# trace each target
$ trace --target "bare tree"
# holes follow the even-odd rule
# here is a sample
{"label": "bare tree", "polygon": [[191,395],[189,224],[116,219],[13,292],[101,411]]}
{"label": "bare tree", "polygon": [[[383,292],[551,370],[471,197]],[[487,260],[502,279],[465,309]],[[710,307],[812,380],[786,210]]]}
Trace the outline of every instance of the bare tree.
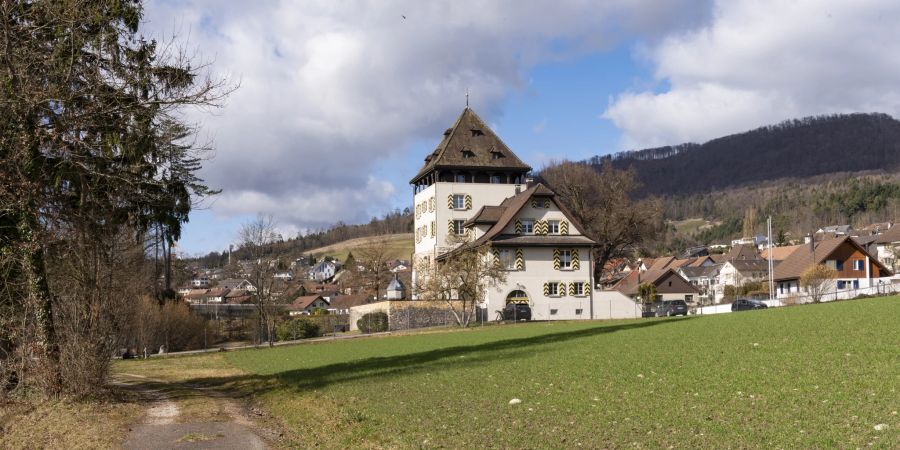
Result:
{"label": "bare tree", "polygon": [[[260,331],[265,333],[265,338],[270,346],[274,346],[277,312],[276,302],[284,281],[275,277],[283,262],[273,253],[273,248],[270,244],[277,242],[280,236],[276,231],[276,222],[272,215],[259,214],[256,218],[243,224],[239,232],[239,245],[244,254],[250,257],[248,264],[249,270],[249,281],[256,288],[256,292],[252,295],[253,302],[256,307],[260,323]],[[264,338],[260,337],[259,342]]]}
{"label": "bare tree", "polygon": [[386,240],[378,240],[365,247],[359,248],[355,257],[355,264],[359,267],[344,269],[355,270],[357,282],[361,284],[366,291],[375,296],[376,300],[380,299],[383,292],[390,281],[391,275],[389,264],[390,249]]}
{"label": "bare tree", "polygon": [[600,172],[587,165],[564,161],[551,163],[541,171],[540,176],[558,195],[562,202],[585,228],[585,233],[597,242],[594,253],[596,265],[595,276],[599,276],[606,263],[611,259],[628,255],[641,245],[659,236],[664,230],[661,203],[655,199],[634,202],[630,196],[640,185],[633,170],[624,171],[613,168],[611,164],[605,162]]}
{"label": "bare tree", "polygon": [[831,281],[837,276],[837,272],[833,269],[821,264],[818,264],[807,269],[800,277],[800,284],[805,290],[814,303],[819,303],[827,292],[832,286]]}
{"label": "bare tree", "polygon": [[[490,250],[490,246],[486,244],[475,247],[465,243],[437,260],[433,259],[428,261],[422,260],[416,262],[417,272],[416,284],[413,289],[419,297],[428,300],[442,300],[446,302],[458,325],[466,328],[474,316],[476,305],[485,300],[488,290],[506,281],[506,273]],[[452,245],[464,239],[449,239]]]}

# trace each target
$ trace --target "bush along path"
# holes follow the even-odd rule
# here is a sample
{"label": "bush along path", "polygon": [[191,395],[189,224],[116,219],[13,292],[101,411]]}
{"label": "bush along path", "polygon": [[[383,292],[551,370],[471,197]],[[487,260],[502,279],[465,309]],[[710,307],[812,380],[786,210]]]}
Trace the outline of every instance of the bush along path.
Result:
{"label": "bush along path", "polygon": [[168,382],[158,379],[127,373],[118,373],[114,378],[113,383],[136,394],[142,403],[146,403],[146,411],[141,421],[131,426],[123,448],[129,449],[215,448],[220,449],[268,449],[267,440],[278,439],[279,433],[261,428],[252,418],[253,412],[244,407],[239,400],[229,397],[228,393],[197,384]]}

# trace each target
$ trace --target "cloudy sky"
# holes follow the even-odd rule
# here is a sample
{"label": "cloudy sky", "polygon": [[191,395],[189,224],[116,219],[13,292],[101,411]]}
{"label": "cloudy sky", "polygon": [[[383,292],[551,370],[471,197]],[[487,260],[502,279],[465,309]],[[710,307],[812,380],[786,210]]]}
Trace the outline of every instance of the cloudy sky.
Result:
{"label": "cloudy sky", "polygon": [[848,112],[883,112],[900,116],[900,2],[868,0],[827,1],[699,0],[509,1],[288,1],[148,0],[143,34],[162,40],[174,39],[211,63],[212,72],[240,86],[222,110],[187,112],[215,144],[216,156],[204,166],[202,176],[223,193],[192,214],[180,244],[183,252],[194,254],[223,249],[235,239],[240,224],[259,213],[273,213],[286,237],[338,222],[357,223],[411,203],[412,190],[407,183],[465,105],[465,91],[470,90],[470,103],[523,160],[538,168],[549,159],[577,159],[629,149],[704,140],[800,116]]}

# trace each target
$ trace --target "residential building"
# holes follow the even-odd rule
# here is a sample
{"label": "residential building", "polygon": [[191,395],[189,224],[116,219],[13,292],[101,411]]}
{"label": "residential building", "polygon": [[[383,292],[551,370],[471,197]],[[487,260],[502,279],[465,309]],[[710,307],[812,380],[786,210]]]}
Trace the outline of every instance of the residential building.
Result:
{"label": "residential building", "polygon": [[656,298],[652,301],[675,300],[683,300],[690,305],[696,304],[699,298],[700,290],[670,267],[662,270],[633,271],[620,281],[613,289],[635,300],[640,302],[640,286],[645,283],[654,285],[656,292]]}
{"label": "residential building", "polygon": [[447,129],[438,147],[426,157],[423,167],[411,180],[414,190],[415,258],[413,264],[413,282],[425,274],[416,267],[444,259],[455,248],[454,239],[467,238],[466,246],[490,245],[494,256],[507,272],[506,281],[491,289],[480,303],[492,317],[508,303],[528,303],[532,309],[532,318],[539,320],[592,318],[592,302],[591,246],[595,243],[583,234],[583,229],[558,200],[555,193],[542,184],[529,184],[527,178],[531,168],[517,157],[474,111],[466,107],[451,128]]}
{"label": "residential building", "polygon": [[722,266],[721,264],[714,264],[702,266],[685,266],[677,268],[677,272],[690,283],[698,289],[698,304],[703,305],[710,305],[718,301],[715,295],[716,289],[719,284],[718,280],[719,272]]}
{"label": "residential building", "polygon": [[310,315],[316,308],[327,309],[329,304],[321,295],[315,294],[313,295],[301,296],[296,298],[291,304],[287,305],[286,309],[290,316],[303,315]]}
{"label": "residential building", "polygon": [[776,266],[774,276],[777,298],[784,298],[797,295],[806,295],[800,284],[800,279],[805,271],[817,264],[823,264],[837,272],[837,277],[831,282],[833,286],[829,291],[858,289],[874,286],[877,282],[877,278],[889,276],[892,272],[849,236],[842,236],[790,247],[792,250],[788,256]]}
{"label": "residential building", "polygon": [[254,293],[257,291],[256,287],[246,279],[228,278],[219,281],[217,287],[221,288],[230,289],[242,289]]}
{"label": "residential building", "polygon": [[309,279],[321,282],[329,281],[341,270],[342,266],[340,262],[328,259],[323,259],[316,264],[309,272]]}
{"label": "residential building", "polygon": [[875,250],[877,253],[877,258],[885,264],[892,272],[896,272],[900,267],[900,226],[893,226],[881,234],[874,240]]}
{"label": "residential building", "polygon": [[199,275],[194,277],[191,282],[191,286],[196,289],[208,288],[210,285],[210,278],[206,275]]}

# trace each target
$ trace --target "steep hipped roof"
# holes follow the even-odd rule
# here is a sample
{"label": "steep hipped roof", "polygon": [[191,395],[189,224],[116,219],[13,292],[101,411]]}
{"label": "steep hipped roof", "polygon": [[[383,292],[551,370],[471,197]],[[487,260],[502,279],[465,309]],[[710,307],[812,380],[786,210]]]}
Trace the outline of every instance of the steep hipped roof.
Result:
{"label": "steep hipped roof", "polygon": [[532,168],[521,161],[485,123],[471,108],[466,107],[451,128],[446,130],[442,140],[435,150],[425,158],[424,165],[410,183],[414,183],[434,169],[453,169],[484,168],[512,170],[522,172],[529,172]]}
{"label": "steep hipped roof", "polygon": [[681,267],[679,270],[682,275],[688,278],[707,277],[711,277],[717,275],[721,267],[720,265],[710,265],[708,266],[689,266]]}
{"label": "steep hipped roof", "polygon": [[815,242],[814,252],[809,251],[809,244],[799,246],[784,260],[775,267],[774,280],[786,280],[799,278],[808,268],[816,264],[820,264],[824,261],[837,249],[842,245],[846,243],[853,246],[861,252],[869,256],[872,263],[877,265],[882,271],[888,271],[876,258],[868,254],[865,249],[848,236],[844,236]]}

